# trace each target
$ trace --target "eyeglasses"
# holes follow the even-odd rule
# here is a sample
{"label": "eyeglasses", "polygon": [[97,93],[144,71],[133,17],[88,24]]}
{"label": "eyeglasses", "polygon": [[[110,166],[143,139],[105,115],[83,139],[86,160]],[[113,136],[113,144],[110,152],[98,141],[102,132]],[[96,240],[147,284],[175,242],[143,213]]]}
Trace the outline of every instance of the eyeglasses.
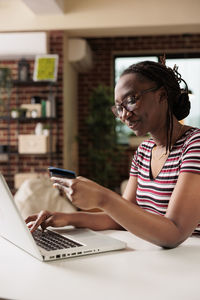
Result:
{"label": "eyeglasses", "polygon": [[111,109],[115,116],[117,117],[121,117],[123,112],[124,107],[127,111],[131,112],[132,110],[133,112],[134,106],[136,103],[141,97],[143,95],[147,93],[155,91],[159,89],[161,87],[153,87],[155,88],[151,88],[141,91],[137,96],[129,95],[121,104],[112,106]]}

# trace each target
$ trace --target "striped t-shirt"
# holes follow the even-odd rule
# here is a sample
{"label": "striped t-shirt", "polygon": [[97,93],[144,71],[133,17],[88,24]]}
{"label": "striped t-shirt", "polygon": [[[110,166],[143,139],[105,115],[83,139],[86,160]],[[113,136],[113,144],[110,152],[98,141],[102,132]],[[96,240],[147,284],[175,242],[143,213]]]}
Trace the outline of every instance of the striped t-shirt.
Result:
{"label": "striped t-shirt", "polygon": [[[161,171],[155,179],[152,178],[151,171],[151,160],[152,150],[156,143],[151,139],[144,141],[138,148],[133,158],[130,173],[131,176],[137,176],[138,186],[136,194],[136,200],[138,205],[144,209],[150,212],[161,215],[165,215],[169,202],[171,196],[179,176],[180,172],[191,172],[200,174],[200,129],[195,128],[191,128],[185,132],[174,145]],[[194,233],[200,233],[200,223]]]}

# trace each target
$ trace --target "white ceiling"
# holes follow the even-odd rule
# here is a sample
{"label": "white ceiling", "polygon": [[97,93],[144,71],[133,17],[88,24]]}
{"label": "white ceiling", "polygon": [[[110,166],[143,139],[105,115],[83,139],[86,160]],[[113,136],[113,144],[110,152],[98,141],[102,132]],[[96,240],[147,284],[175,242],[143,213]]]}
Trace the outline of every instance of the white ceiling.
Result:
{"label": "white ceiling", "polygon": [[63,14],[65,10],[65,5],[66,1],[64,0],[0,0],[0,6],[8,5],[12,6],[11,5],[17,2],[21,2],[25,4],[33,13],[38,15],[51,14]]}
{"label": "white ceiling", "polygon": [[63,14],[64,12],[64,0],[22,0],[23,3],[26,4],[29,9],[35,14],[41,15],[48,14]]}
{"label": "white ceiling", "polygon": [[0,32],[37,31],[60,30],[65,30],[69,36],[79,37],[121,36],[136,35],[169,34],[179,34],[200,33],[200,19],[199,15],[200,7],[200,0],[106,0],[0,0]]}

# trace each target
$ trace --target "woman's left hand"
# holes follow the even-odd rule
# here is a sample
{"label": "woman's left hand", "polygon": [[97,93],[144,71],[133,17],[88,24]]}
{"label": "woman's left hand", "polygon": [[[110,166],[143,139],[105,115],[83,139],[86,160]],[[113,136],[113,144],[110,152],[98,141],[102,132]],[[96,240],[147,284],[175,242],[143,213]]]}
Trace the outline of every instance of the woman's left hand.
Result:
{"label": "woman's left hand", "polygon": [[85,210],[89,210],[95,208],[102,208],[102,205],[105,199],[105,198],[110,191],[106,188],[105,188],[98,184],[86,178],[80,176],[75,179],[52,177],[51,179],[53,182],[54,187],[56,187],[64,193],[74,205],[80,208]]}

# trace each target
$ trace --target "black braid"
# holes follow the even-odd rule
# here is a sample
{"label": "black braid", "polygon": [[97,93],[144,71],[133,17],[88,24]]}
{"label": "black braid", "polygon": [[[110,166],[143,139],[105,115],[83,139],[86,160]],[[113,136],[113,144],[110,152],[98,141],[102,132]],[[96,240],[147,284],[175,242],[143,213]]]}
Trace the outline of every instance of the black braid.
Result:
{"label": "black braid", "polygon": [[[151,81],[155,82],[158,88],[163,86],[165,89],[167,94],[168,104],[166,116],[166,151],[170,150],[172,146],[173,119],[173,114],[179,120],[185,118],[189,113],[190,108],[190,104],[188,94],[188,88],[186,82],[182,79],[180,74],[179,74],[176,66],[172,69],[166,66],[161,63],[158,63],[150,61],[145,61],[132,65],[122,72],[121,76],[131,73],[135,73],[139,76],[144,77]],[[185,84],[187,90],[182,91],[179,84],[182,80]]]}

